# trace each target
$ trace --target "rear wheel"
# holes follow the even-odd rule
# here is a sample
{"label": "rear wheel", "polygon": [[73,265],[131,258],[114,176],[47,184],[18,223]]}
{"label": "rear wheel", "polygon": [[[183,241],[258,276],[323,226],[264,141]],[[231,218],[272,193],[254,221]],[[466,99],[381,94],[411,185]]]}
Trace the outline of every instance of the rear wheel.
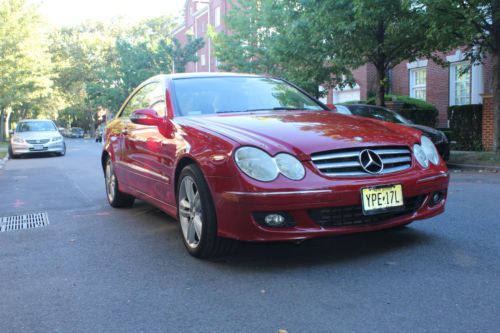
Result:
{"label": "rear wheel", "polygon": [[209,189],[202,173],[196,165],[189,165],[181,171],[177,189],[177,197],[178,217],[181,232],[184,243],[189,253],[195,257],[200,258],[205,258],[224,255],[230,253],[234,248],[236,242],[232,240],[222,238],[217,236],[217,223],[215,210]]}
{"label": "rear wheel", "polygon": [[117,177],[116,177],[111,159],[108,158],[106,162],[105,171],[105,179],[107,196],[109,204],[113,207],[117,208],[121,208],[130,207],[133,205],[135,198],[128,194],[124,193],[119,190]]}

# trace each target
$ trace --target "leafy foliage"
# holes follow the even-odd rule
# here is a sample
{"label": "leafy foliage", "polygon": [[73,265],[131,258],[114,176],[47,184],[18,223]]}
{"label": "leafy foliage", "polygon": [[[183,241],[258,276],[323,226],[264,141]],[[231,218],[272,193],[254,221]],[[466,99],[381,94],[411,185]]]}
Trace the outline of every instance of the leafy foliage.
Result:
{"label": "leafy foliage", "polygon": [[34,7],[24,0],[5,0],[0,3],[0,132],[0,142],[5,138],[6,127],[3,121],[18,117],[14,110],[20,110],[27,115],[31,115],[49,102],[48,97],[51,91],[51,82],[50,71],[52,67],[46,52],[47,46],[46,40],[41,28],[42,22]]}
{"label": "leafy foliage", "polygon": [[459,150],[482,150],[482,105],[462,105],[460,106],[453,106],[448,109],[448,114],[450,121],[450,127],[453,132],[453,138],[456,142],[455,148]]}
{"label": "leafy foliage", "polygon": [[223,70],[266,74],[282,77],[302,87],[315,96],[320,96],[319,86],[322,85],[326,88],[349,81],[342,80],[343,74],[350,78],[348,69],[336,62],[330,60],[331,49],[320,38],[316,38],[312,25],[304,19],[307,8],[302,5],[300,1],[280,0],[240,0],[232,4],[233,8],[225,19],[231,34],[216,33],[214,29],[210,29],[210,35],[214,42],[216,54],[220,64],[219,68]]}
{"label": "leafy foliage", "polygon": [[[428,22],[427,41],[430,45],[434,45],[437,50],[445,51],[460,47],[464,50],[465,57],[470,63],[481,62],[490,56],[493,66],[492,85],[493,105],[495,117],[495,139],[494,148],[500,152],[500,0],[420,0],[421,5],[427,12],[426,18]],[[433,58],[439,58],[438,54]]]}

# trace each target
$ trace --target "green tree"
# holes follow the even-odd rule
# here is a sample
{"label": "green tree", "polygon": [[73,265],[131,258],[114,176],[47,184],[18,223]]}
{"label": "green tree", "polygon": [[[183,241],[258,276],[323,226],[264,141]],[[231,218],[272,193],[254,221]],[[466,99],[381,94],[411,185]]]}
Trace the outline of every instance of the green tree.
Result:
{"label": "green tree", "polygon": [[308,18],[314,14],[311,10],[312,6],[304,6],[303,1],[281,0],[239,0],[233,4],[233,8],[225,19],[227,25],[231,33],[227,34],[221,33],[217,34],[214,29],[210,29],[210,36],[214,41],[216,54],[222,70],[269,74],[282,77],[297,84],[316,96],[320,95],[319,86],[331,87],[343,82],[343,74],[350,74],[344,65],[336,61],[332,61],[330,45],[325,44],[324,39],[316,34],[315,27]]}
{"label": "green tree", "polygon": [[32,116],[36,116],[36,112],[41,111],[41,107],[46,101],[51,92],[50,71],[52,67],[48,56],[46,39],[42,29],[42,23],[35,6],[29,5],[26,0],[5,0],[0,3],[0,133],[0,141],[5,140],[5,135],[9,127],[9,118],[18,118],[19,111],[23,111]]}
{"label": "green tree", "polygon": [[372,64],[376,70],[376,105],[384,105],[384,99],[388,86],[387,72],[404,60],[411,60],[428,53],[425,47],[425,30],[424,9],[414,5],[413,0],[338,0],[334,1],[304,0],[297,2],[303,4],[305,11],[301,19],[313,26],[314,38],[318,38],[330,49],[330,57],[341,64],[353,69],[365,64]]}
{"label": "green tree", "polygon": [[494,149],[500,152],[500,0],[423,0],[419,3],[426,11],[429,24],[428,35],[428,41],[436,50],[445,51],[459,47],[463,47],[466,58],[471,64],[484,61],[486,57],[491,57],[493,66],[492,89],[495,119],[495,132]]}

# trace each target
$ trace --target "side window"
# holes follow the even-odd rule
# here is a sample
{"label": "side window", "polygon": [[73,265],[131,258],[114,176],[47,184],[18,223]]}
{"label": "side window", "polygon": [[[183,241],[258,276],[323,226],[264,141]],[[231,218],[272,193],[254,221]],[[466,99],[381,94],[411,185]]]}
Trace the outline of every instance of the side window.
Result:
{"label": "side window", "polygon": [[164,117],[166,113],[165,92],[165,91],[162,84],[157,84],[154,90],[152,90],[149,94],[148,98],[147,98],[150,103],[151,104],[147,107],[157,112],[158,116],[160,117]]}
{"label": "side window", "polygon": [[156,90],[161,84],[157,82],[153,82],[146,85],[136,92],[134,96],[130,99],[120,115],[121,118],[128,118],[134,110],[149,108],[154,101],[152,92]]}

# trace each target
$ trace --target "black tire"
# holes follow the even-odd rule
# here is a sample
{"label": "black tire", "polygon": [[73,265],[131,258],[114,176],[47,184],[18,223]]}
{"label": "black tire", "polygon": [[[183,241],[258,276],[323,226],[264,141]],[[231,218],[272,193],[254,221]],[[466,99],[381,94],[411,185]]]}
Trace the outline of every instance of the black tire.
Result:
{"label": "black tire", "polygon": [[19,155],[15,155],[13,152],[11,145],[9,145],[8,148],[8,154],[10,159],[15,159],[19,158]]}
{"label": "black tire", "polygon": [[57,156],[65,156],[66,154],[66,146],[64,142],[63,143],[63,151],[58,153],[57,152]]}
{"label": "black tire", "polygon": [[[177,216],[179,223],[179,228],[183,242],[186,248],[191,255],[197,258],[207,258],[227,255],[235,249],[237,241],[223,238],[217,236],[217,220],[216,213],[210,191],[201,170],[196,165],[192,164],[187,166],[181,171],[177,185]],[[187,216],[193,214],[186,211],[191,208],[185,207],[181,213],[181,202],[183,194],[186,190],[181,190],[181,186],[185,186],[184,180],[188,178],[193,181],[197,194],[201,200],[200,214],[202,219],[201,237],[199,237],[196,247],[189,244],[183,228],[186,224],[181,221],[181,214],[183,214],[183,218],[190,220]]]}
{"label": "black tire", "polygon": [[134,197],[128,194],[121,192],[118,185],[118,180],[114,171],[112,160],[108,158],[105,165],[105,180],[106,190],[108,201],[111,206],[115,208],[128,208],[133,206],[135,199]]}

